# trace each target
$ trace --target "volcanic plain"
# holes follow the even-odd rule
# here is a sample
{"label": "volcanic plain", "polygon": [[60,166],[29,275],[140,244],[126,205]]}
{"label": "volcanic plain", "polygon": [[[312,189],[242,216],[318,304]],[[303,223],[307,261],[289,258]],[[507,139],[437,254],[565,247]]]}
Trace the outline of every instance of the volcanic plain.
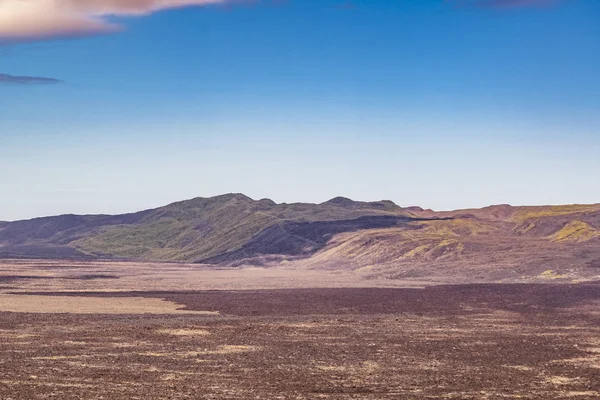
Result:
{"label": "volcanic plain", "polygon": [[440,280],[374,278],[355,271],[310,270],[277,268],[239,268],[189,264],[56,260],[4,260],[0,262],[0,399],[446,399],[594,399],[600,397],[600,282],[571,282],[556,279],[532,283],[507,283],[441,284]]}

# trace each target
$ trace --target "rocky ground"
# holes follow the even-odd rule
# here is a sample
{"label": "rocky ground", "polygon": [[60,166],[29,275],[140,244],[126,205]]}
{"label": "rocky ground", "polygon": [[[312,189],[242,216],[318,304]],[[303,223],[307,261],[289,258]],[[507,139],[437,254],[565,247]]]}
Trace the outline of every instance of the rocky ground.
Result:
{"label": "rocky ground", "polygon": [[[95,291],[68,292],[57,290],[14,294],[15,279],[3,293],[12,303],[36,305],[37,310],[25,309],[20,312],[0,311],[0,399],[386,399],[566,399],[594,399],[600,397],[600,283],[528,285],[460,285],[419,288],[324,288],[243,290]],[[103,279],[107,290],[115,279]],[[70,309],[51,310],[59,304]]]}

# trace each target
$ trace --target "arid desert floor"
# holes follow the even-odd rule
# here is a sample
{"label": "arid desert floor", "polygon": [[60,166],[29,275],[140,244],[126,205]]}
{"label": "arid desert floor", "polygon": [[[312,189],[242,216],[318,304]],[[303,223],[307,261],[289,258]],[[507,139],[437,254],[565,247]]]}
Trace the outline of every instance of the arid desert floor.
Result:
{"label": "arid desert floor", "polygon": [[350,274],[321,272],[253,269],[243,270],[207,270],[200,266],[172,264],[99,263],[3,260],[0,264],[0,399],[446,399],[600,399],[600,283],[494,284],[435,285],[430,282],[365,280]]}

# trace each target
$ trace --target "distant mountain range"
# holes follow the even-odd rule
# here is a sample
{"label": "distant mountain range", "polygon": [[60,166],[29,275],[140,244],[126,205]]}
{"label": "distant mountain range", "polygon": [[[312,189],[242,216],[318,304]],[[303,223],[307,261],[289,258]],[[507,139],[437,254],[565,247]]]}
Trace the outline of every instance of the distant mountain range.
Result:
{"label": "distant mountain range", "polygon": [[12,222],[0,222],[0,257],[51,258],[91,258],[186,262],[236,266],[245,265],[279,266],[284,265],[307,268],[351,269],[367,276],[371,274],[398,279],[437,275],[451,276],[457,270],[496,279],[536,275],[550,279],[560,279],[571,274],[582,277],[600,275],[600,204],[528,207],[498,206],[448,212],[436,212],[418,207],[403,208],[390,201],[360,202],[341,197],[319,204],[300,203],[278,204],[268,199],[254,200],[242,194],[229,194],[208,198],[197,198],[131,214],[115,215],[65,215]]}

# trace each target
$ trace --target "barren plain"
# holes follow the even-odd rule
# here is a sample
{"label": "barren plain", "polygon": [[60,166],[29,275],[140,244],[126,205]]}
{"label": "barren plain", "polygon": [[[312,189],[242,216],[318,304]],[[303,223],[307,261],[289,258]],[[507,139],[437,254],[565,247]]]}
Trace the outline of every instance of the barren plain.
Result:
{"label": "barren plain", "polygon": [[215,270],[201,265],[45,260],[3,260],[0,264],[0,399],[441,399],[594,399],[600,397],[600,282],[565,283],[453,284],[413,280],[368,279],[357,272],[248,268]]}

